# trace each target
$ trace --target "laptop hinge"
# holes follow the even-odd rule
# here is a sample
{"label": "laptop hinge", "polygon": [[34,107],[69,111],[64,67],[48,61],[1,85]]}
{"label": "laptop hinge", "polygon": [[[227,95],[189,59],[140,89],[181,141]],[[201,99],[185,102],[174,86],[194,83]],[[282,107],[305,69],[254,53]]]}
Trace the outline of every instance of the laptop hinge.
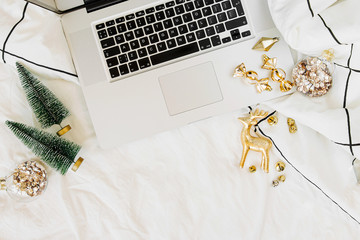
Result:
{"label": "laptop hinge", "polygon": [[84,0],[85,6],[88,13],[104,8],[111,6],[115,4],[127,1],[128,0]]}

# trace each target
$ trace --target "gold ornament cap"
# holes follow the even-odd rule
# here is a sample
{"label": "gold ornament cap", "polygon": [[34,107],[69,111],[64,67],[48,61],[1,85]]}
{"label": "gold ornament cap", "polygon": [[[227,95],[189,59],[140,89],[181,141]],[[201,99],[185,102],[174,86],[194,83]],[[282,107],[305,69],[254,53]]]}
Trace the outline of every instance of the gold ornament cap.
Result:
{"label": "gold ornament cap", "polygon": [[0,190],[6,190],[6,185],[5,182],[6,184],[6,179],[4,178],[0,178]]}
{"label": "gold ornament cap", "polygon": [[256,167],[253,165],[249,167],[250,174],[251,173],[257,172],[256,171]]}
{"label": "gold ornament cap", "polygon": [[281,161],[278,161],[275,165],[275,167],[276,171],[280,172],[284,171],[285,167],[285,163]]}
{"label": "gold ornament cap", "polygon": [[267,37],[261,37],[258,42],[254,45],[252,49],[254,50],[263,51],[269,51],[274,44],[280,40],[280,38],[278,37],[271,38]]}
{"label": "gold ornament cap", "polygon": [[57,132],[57,135],[60,136],[64,135],[66,133],[71,130],[71,126],[70,125],[66,125],[66,126],[62,128],[62,129]]}
{"label": "gold ornament cap", "polygon": [[76,172],[84,160],[82,157],[79,157],[78,159],[74,164],[72,168],[73,171]]}
{"label": "gold ornament cap", "polygon": [[277,180],[281,182],[285,182],[286,178],[285,175],[280,175]]}

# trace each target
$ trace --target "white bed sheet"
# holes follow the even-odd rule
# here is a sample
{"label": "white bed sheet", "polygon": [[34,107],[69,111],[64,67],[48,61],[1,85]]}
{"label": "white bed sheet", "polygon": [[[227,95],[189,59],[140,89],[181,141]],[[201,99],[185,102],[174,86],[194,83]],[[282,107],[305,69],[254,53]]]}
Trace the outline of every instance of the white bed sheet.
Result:
{"label": "white bed sheet", "polygon": [[[4,192],[0,192],[0,239],[144,239],[148,240],[179,239],[360,239],[360,187],[356,182],[351,163],[355,157],[360,158],[359,146],[344,146],[334,143],[360,143],[359,111],[360,97],[358,92],[360,81],[360,46],[354,38],[345,45],[339,45],[332,39],[332,46],[337,54],[334,86],[330,93],[323,98],[309,99],[298,93],[262,104],[257,107],[271,112],[275,110],[280,122],[275,126],[270,126],[264,121],[259,125],[264,134],[270,136],[274,143],[270,158],[270,174],[265,174],[260,168],[260,154],[249,153],[244,169],[238,169],[242,148],[239,136],[242,128],[236,117],[247,115],[249,108],[199,122],[105,151],[98,147],[86,106],[76,77],[38,66],[18,57],[71,73],[75,73],[61,28],[59,17],[35,6],[29,5],[24,19],[11,36],[7,44],[5,57],[7,64],[0,63],[0,177],[9,174],[15,165],[34,156],[7,128],[4,123],[8,119],[39,127],[27,102],[16,73],[15,62],[21,61],[45,83],[70,110],[72,115],[64,121],[74,128],[64,137],[83,146],[80,154],[86,159],[76,174],[70,170],[64,177],[48,167],[49,185],[44,195],[30,203],[15,202]],[[0,5],[0,43],[3,43],[12,26],[19,20],[25,3],[20,0],[1,0]],[[280,21],[284,8],[280,4],[291,5],[289,1],[271,1],[270,8],[274,16],[274,20],[290,44],[301,53],[310,53],[298,45],[301,41],[287,38],[287,34],[298,27],[281,26]],[[280,159],[286,163],[286,181],[274,189],[270,183],[280,174],[274,171],[274,163]],[[327,6],[313,10],[315,16],[300,17],[310,22],[319,12],[330,19],[334,16],[327,15],[333,1]],[[295,119],[298,127],[297,134],[289,134],[286,118],[289,116]],[[318,7],[322,1],[303,1],[297,11],[307,10],[309,2]],[[258,172],[252,174],[246,169],[255,163]],[[317,20],[316,27],[321,28],[322,22]],[[311,52],[321,51],[319,46]],[[323,0],[324,4],[331,2]]]}

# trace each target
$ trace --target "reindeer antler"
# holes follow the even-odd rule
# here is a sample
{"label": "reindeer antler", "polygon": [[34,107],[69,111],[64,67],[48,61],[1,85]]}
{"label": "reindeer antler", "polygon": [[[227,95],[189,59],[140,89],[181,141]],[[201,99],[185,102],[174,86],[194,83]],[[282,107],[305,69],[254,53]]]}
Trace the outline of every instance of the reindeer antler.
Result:
{"label": "reindeer antler", "polygon": [[260,119],[266,117],[268,114],[269,113],[262,110],[261,111],[258,109],[257,108],[254,112],[250,112],[250,115],[252,119]]}

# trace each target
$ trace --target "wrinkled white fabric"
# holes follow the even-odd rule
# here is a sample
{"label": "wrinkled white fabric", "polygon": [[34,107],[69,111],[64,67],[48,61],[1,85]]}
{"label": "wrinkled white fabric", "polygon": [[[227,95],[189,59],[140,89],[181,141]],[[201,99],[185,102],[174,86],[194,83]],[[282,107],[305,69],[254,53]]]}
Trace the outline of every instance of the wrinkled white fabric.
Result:
{"label": "wrinkled white fabric", "polygon": [[[279,121],[276,126],[269,126],[265,120],[259,124],[261,131],[273,140],[274,146],[270,153],[270,174],[265,174],[260,168],[260,154],[250,152],[243,170],[238,167],[242,149],[239,137],[242,127],[237,117],[246,115],[250,109],[244,109],[199,122],[105,151],[98,147],[89,115],[77,79],[72,76],[43,68],[6,54],[7,64],[0,63],[0,176],[8,175],[15,165],[34,156],[7,128],[3,122],[8,119],[39,127],[27,102],[19,82],[14,63],[19,60],[56,94],[73,114],[64,121],[74,127],[64,137],[83,146],[80,154],[86,159],[76,174],[70,170],[64,177],[48,167],[49,185],[43,196],[30,203],[15,202],[4,192],[0,192],[0,240],[25,239],[144,239],[148,240],[207,239],[267,239],[358,239],[360,232],[360,188],[356,183],[351,163],[356,156],[360,157],[358,147],[342,146],[333,142],[349,143],[347,116],[343,107],[345,90],[348,84],[346,103],[350,118],[352,143],[360,143],[360,132],[357,125],[360,116],[358,88],[360,73],[340,66],[336,66],[334,84],[329,94],[321,98],[311,99],[297,93],[262,104],[258,107],[270,112],[276,111]],[[37,63],[75,74],[61,29],[58,17],[39,8],[29,5],[26,17],[10,37],[6,50]],[[346,67],[352,50],[352,55],[349,62],[350,68],[359,69],[360,49],[355,41],[345,40],[352,35],[356,39],[356,33],[350,33],[345,37],[337,35],[340,40],[351,44],[338,47],[321,22],[313,23],[309,14],[309,26],[316,28],[317,37],[307,38],[308,31],[301,31],[296,35],[290,23],[308,14],[307,2],[303,7],[294,7],[296,1],[268,1],[275,22],[288,42],[302,53],[319,52],[328,47],[335,47],[336,63]],[[2,0],[0,4],[0,43],[3,43],[9,30],[20,18],[24,3],[20,1]],[[286,181],[274,189],[270,183],[281,174],[274,170],[274,163],[279,160],[286,162]],[[319,13],[328,21],[328,16],[323,14],[334,1],[311,1],[315,15]],[[290,116],[296,120],[298,133],[289,134],[286,118]],[[257,167],[256,173],[251,174],[247,169],[251,164]],[[316,42],[316,38],[329,38],[326,42]],[[286,24],[282,14],[289,10]],[[315,42],[303,48],[303,41]],[[356,20],[356,16],[349,15],[348,21]],[[46,130],[50,132],[57,131],[54,127]],[[340,16],[331,16],[343,22]],[[342,1],[356,4],[356,1]]]}

